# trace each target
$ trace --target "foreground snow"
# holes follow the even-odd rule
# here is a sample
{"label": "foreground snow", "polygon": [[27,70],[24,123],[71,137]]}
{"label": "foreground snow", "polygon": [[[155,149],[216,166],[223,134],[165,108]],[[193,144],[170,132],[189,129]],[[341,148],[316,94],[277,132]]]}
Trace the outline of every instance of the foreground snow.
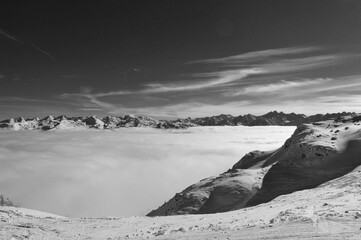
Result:
{"label": "foreground snow", "polygon": [[0,207],[0,239],[146,239],[150,238],[159,239],[301,239],[361,239],[361,233],[361,196],[360,192],[361,186],[361,167],[348,174],[322,185],[314,189],[301,191],[279,197],[268,203],[253,207],[230,212],[204,215],[190,215],[161,217],[97,218],[67,218],[25,209],[9,207]]}

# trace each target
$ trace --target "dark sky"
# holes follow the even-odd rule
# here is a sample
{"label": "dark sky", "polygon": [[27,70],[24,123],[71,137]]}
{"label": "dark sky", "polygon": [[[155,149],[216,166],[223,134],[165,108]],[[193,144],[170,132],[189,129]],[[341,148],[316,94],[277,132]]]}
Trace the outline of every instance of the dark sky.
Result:
{"label": "dark sky", "polygon": [[248,113],[260,114],[273,110],[293,111],[303,113],[350,111],[361,111],[361,69],[361,1],[339,0],[234,0],[199,0],[97,1],[87,0],[31,1],[1,0],[0,8],[0,118],[23,116],[27,117],[64,114],[69,115],[121,115],[125,114],[148,115],[161,118],[214,115],[222,113],[230,113],[236,115]]}

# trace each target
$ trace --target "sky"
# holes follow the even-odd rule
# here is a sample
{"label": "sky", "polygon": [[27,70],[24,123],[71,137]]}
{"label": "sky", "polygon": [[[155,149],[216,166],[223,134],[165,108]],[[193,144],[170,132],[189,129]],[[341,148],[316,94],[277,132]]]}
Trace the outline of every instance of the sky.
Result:
{"label": "sky", "polygon": [[49,115],[87,116],[124,115],[129,114],[150,116],[160,119],[174,119],[182,117],[198,117],[225,114],[242,115],[250,113],[260,115],[273,110],[309,114],[346,111],[361,112],[361,13],[361,2],[356,0],[181,0],[146,0],[99,1],[90,0],[34,1],[2,0],[0,6],[0,119],[22,116],[27,117],[43,117]]}
{"label": "sky", "polygon": [[1,193],[22,207],[39,210],[64,216],[91,217],[117,216],[122,217],[146,214],[170,199],[178,192],[206,177],[217,175],[229,169],[245,154],[256,149],[271,150],[278,148],[294,132],[295,127],[268,126],[264,127],[198,127],[187,129],[163,130],[148,128],[123,128],[116,131],[82,130],[73,130],[52,132],[22,131],[3,131],[0,135],[0,185]]}

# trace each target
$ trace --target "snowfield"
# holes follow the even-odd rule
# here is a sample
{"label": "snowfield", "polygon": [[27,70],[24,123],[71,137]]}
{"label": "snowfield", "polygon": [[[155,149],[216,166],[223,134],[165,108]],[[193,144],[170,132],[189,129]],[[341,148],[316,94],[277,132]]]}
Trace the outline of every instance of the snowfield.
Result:
{"label": "snowfield", "polygon": [[268,203],[257,206],[224,213],[201,215],[185,215],[161,217],[139,217],[119,218],[115,217],[103,218],[65,218],[22,208],[0,207],[0,239],[95,239],[105,239],[109,240],[128,239],[220,239],[238,240],[243,239],[335,239],[352,239],[357,240],[361,239],[360,221],[361,213],[361,169],[357,168],[352,172],[342,177],[322,185],[314,189],[301,191],[279,197]]}
{"label": "snowfield", "polygon": [[43,131],[15,131],[5,130],[0,132],[0,185],[1,193],[25,207],[67,216],[88,217],[93,216],[128,216],[143,215],[158,207],[166,200],[189,185],[202,179],[225,171],[247,153],[256,149],[265,150],[272,150],[280,147],[296,128],[288,127],[269,126],[263,127],[226,126],[224,127],[197,127],[180,130],[166,130],[147,128],[122,128],[115,130],[100,130],[86,129]]}

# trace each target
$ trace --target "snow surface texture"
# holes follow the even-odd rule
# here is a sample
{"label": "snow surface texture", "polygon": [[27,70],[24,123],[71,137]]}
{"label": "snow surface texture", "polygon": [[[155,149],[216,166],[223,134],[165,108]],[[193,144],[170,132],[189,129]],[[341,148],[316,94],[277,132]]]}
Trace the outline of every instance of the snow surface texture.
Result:
{"label": "snow surface texture", "polygon": [[0,207],[0,239],[58,239],[113,239],[190,239],[227,239],[231,240],[254,239],[327,239],[335,240],[342,239],[351,239],[358,240],[361,236],[360,224],[361,212],[361,168],[356,168],[355,170],[337,179],[328,182],[314,189],[300,191],[290,194],[281,196],[267,203],[257,206],[229,212],[203,215],[185,215],[161,217],[97,218],[66,218],[26,209],[9,207]]}
{"label": "snow surface texture", "polygon": [[341,176],[351,171],[361,164],[361,146],[359,138],[361,138],[361,127],[357,117],[345,117],[340,119],[301,125],[285,143],[282,147],[276,150],[263,152],[255,151],[246,155],[228,171],[218,176],[205,179],[187,188],[176,195],[156,210],[150,212],[148,216],[160,216],[184,214],[211,213],[230,211],[267,202],[278,196],[300,190],[313,188],[323,183]]}
{"label": "snow surface texture", "polygon": [[45,211],[67,216],[87,217],[92,216],[121,216],[144,215],[187,186],[201,179],[228,169],[239,157],[256,148],[271,149],[279,147],[294,131],[295,127],[276,127],[272,126],[262,127],[227,126],[225,127],[197,127],[186,129],[175,129],[165,130],[149,128],[121,128],[113,131],[92,129],[78,129],[43,131],[16,131],[6,130],[0,132],[0,194],[10,198],[15,204],[19,204],[23,207]]}

